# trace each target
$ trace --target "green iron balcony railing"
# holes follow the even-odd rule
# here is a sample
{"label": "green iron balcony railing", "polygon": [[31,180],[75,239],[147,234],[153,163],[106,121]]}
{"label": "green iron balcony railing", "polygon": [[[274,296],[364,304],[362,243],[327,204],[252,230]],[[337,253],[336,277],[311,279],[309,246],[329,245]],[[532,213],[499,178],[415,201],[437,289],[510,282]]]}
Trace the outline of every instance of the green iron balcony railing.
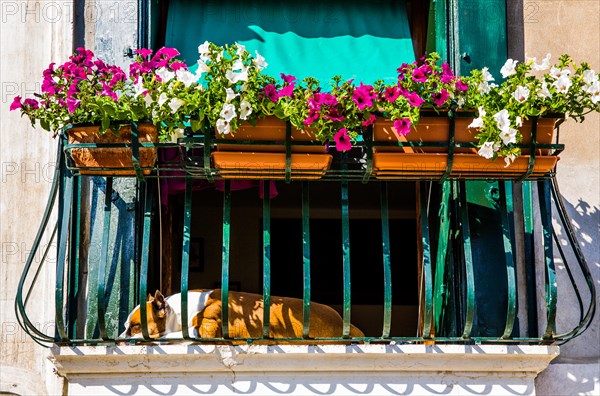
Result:
{"label": "green iron balcony railing", "polygon": [[[285,182],[300,183],[302,238],[296,242],[302,245],[302,337],[270,340],[276,342],[338,342],[561,343],[580,335],[590,324],[595,312],[595,289],[590,272],[567,216],[553,171],[532,180],[532,164],[525,174],[511,175],[505,180],[486,180],[500,220],[499,228],[504,255],[502,265],[506,275],[493,284],[482,285],[477,272],[486,268],[480,257],[474,257],[470,203],[477,181],[451,177],[451,159],[441,179],[433,182],[426,176],[399,176],[398,179],[418,180],[417,221],[419,231],[419,320],[413,336],[395,336],[391,331],[392,313],[394,282],[391,269],[391,242],[388,188],[398,180],[375,180],[372,176],[371,144],[369,137],[353,151],[336,156],[332,168],[320,180],[295,182],[290,163],[291,147],[289,124],[285,146],[286,157]],[[211,183],[220,178],[219,170],[211,167],[210,156],[216,141],[210,133],[178,139],[178,143],[137,143],[135,124],[132,144],[116,144],[112,147],[131,147],[136,178],[128,178],[135,186],[134,234],[135,255],[123,270],[131,276],[127,281],[114,276],[115,252],[110,251],[112,213],[115,209],[113,182],[119,177],[96,177],[103,180],[104,201],[100,255],[85,284],[81,281],[83,241],[81,237],[82,215],[88,209],[82,199],[82,186],[91,179],[73,168],[68,155],[73,148],[99,147],[93,144],[73,145],[61,140],[58,148],[56,173],[45,213],[22,275],[15,302],[15,308],[20,325],[37,342],[44,345],[102,344],[120,342],[167,342],[190,341],[204,342],[261,341],[268,338],[271,295],[271,237],[271,184],[263,183],[262,216],[262,284],[264,307],[263,338],[233,339],[229,337],[229,304],[221,305],[222,338],[194,338],[188,332],[187,302],[189,292],[193,181],[201,179]],[[158,195],[155,179],[176,178],[185,180],[181,254],[182,338],[150,339],[146,317],[146,299],[149,289],[151,242],[157,209],[155,200]],[[311,267],[310,190],[313,184],[330,180],[338,186],[341,229],[342,280],[331,279],[344,285],[341,306],[343,329],[340,337],[309,339],[311,288]],[[383,320],[381,333],[357,337],[350,337],[352,304],[351,279],[360,278],[360,274],[351,273],[350,224],[350,203],[349,186],[353,183],[373,183],[379,186],[383,280]],[[55,303],[56,334],[45,334],[36,328],[27,314],[27,305],[45,260],[36,265],[33,259],[48,228],[52,210],[58,200],[58,221],[50,236],[58,238]],[[551,223],[553,210],[557,213],[574,254],[576,266],[568,262],[560,242],[556,244],[579,304],[580,320],[568,333],[556,334],[557,286],[553,240],[559,241]],[[231,180],[225,180],[222,198],[222,246],[220,284],[222,301],[229,296],[232,227],[231,212],[234,201],[231,190]],[[477,294],[484,287],[495,287],[505,301],[493,308],[505,313],[501,332],[491,336],[475,328],[475,318],[481,301]],[[142,339],[118,339],[123,323],[114,318],[127,312],[140,304]],[[148,175],[139,165],[139,147],[158,147],[159,152],[169,148],[178,151],[177,160],[159,160]],[[535,292],[535,249],[537,245],[544,246],[543,268],[545,283],[545,301],[538,301]],[[519,293],[526,293],[529,333],[523,334],[515,328]],[[522,289],[517,281],[515,250],[518,242],[525,248],[526,290]],[[589,301],[586,305],[573,274],[577,269],[585,280]],[[514,220],[514,191],[522,191],[518,200],[523,202],[522,220]],[[545,306],[544,331],[537,333],[537,307],[540,303]],[[537,202],[542,229],[536,229],[534,219]],[[121,293],[117,307],[110,301],[116,290]],[[517,241],[516,232],[518,228],[525,230],[522,242]],[[450,148],[455,147],[452,141],[436,143]],[[535,161],[535,135],[530,157]],[[86,313],[80,309],[82,300],[89,306]],[[562,150],[562,145],[552,145],[544,148]],[[97,329],[90,332],[83,327]]]}

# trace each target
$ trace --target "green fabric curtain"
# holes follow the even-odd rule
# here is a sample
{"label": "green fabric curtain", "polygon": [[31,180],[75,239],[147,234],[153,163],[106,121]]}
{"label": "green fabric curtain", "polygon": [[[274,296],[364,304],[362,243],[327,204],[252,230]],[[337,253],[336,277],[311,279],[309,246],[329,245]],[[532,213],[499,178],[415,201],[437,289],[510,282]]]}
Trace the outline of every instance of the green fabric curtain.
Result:
{"label": "green fabric curtain", "polygon": [[401,63],[415,61],[408,23],[408,18],[404,1],[359,1],[331,2],[314,0],[277,2],[227,0],[221,1],[171,0],[169,10],[165,45],[178,48],[187,64],[194,65],[198,57],[197,47],[206,40],[222,45],[235,42],[245,45],[252,53],[256,50],[265,57],[269,64],[265,72],[278,78],[280,72],[294,75],[300,79],[311,75],[323,83],[335,75],[368,83],[381,79],[390,82],[397,78],[396,69]]}

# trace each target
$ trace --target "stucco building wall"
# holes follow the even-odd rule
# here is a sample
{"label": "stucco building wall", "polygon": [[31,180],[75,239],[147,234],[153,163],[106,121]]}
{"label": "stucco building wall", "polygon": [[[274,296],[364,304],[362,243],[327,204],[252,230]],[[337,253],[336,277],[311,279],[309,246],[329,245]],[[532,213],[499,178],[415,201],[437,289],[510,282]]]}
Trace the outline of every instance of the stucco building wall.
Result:
{"label": "stucco building wall", "polygon": [[[19,328],[14,312],[13,305],[19,279],[36,234],[39,222],[44,212],[52,181],[57,143],[44,130],[32,128],[26,117],[22,119],[17,111],[10,112],[9,107],[14,95],[26,96],[40,90],[41,72],[51,61],[60,62],[65,61],[72,51],[72,7],[69,2],[38,1],[34,2],[1,0],[0,5],[0,73],[1,99],[0,104],[0,393],[7,392],[26,395],[62,394],[62,381],[54,372],[52,363],[47,360],[48,350],[37,345]],[[38,321],[37,327],[49,334],[54,333],[54,258],[50,256],[38,280],[39,287],[30,295],[30,316]],[[36,265],[40,262],[41,254],[33,261]],[[42,246],[48,245],[48,237],[42,241]]]}
{"label": "stucco building wall", "polygon": [[[567,146],[559,161],[557,176],[561,192],[581,246],[595,280],[596,289],[600,289],[600,158],[600,117],[597,113],[586,117],[585,123],[581,124],[569,121],[560,128],[560,140]],[[586,60],[595,71],[600,71],[600,4],[597,0],[581,1],[547,1],[525,1],[523,5],[524,31],[524,47],[526,55],[541,58],[549,51],[555,61],[562,53],[567,53],[577,62]],[[586,394],[600,394],[600,322],[596,311],[596,316],[590,328],[580,337],[562,346],[560,356],[537,378],[536,391],[541,395]],[[578,322],[579,311],[575,295],[568,285],[568,277],[561,262],[557,260],[559,290],[557,331],[563,331],[573,327]],[[557,230],[560,239],[565,240],[563,230]],[[577,280],[581,290],[584,284],[581,278]]]}

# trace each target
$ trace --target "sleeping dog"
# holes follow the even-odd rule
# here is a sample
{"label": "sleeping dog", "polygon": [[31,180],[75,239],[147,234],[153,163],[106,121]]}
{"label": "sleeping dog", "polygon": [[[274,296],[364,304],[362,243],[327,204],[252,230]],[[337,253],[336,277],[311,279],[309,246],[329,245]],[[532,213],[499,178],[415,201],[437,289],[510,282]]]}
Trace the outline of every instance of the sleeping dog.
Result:
{"label": "sleeping dog", "polygon": [[[188,292],[188,323],[190,336],[204,338],[222,338],[221,303],[221,289],[214,290],[196,290]],[[230,291],[228,300],[229,316],[229,338],[260,338],[263,334],[263,295]],[[150,338],[166,337],[170,338],[181,337],[181,316],[182,306],[180,293],[165,297],[157,290],[154,296],[150,296],[146,303],[148,330]],[[303,301],[296,298],[271,296],[269,338],[301,338],[303,325]],[[309,338],[329,338],[342,336],[343,321],[339,314],[329,306],[311,302]],[[140,306],[137,306],[130,314],[125,324],[125,330],[119,338],[142,338]],[[350,337],[364,337],[363,333],[351,324]]]}

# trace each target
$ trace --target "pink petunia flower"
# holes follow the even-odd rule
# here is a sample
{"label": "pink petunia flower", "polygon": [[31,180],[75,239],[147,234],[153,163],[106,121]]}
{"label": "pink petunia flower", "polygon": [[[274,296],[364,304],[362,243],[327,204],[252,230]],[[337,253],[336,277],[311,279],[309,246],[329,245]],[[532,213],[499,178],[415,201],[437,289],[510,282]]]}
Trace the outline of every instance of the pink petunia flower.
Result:
{"label": "pink petunia flower", "polygon": [[362,82],[361,85],[354,90],[352,99],[360,110],[364,110],[367,107],[371,107],[375,98],[373,91],[373,87],[369,85],[364,85]]}
{"label": "pink petunia flower", "polygon": [[152,49],[143,48],[135,50],[135,54],[139,54],[141,57],[146,58],[151,55],[152,55],[153,51]]}
{"label": "pink petunia flower", "polygon": [[284,82],[289,84],[293,83],[296,79],[296,77],[292,75],[285,75],[284,73],[280,73],[280,75],[282,79]]}
{"label": "pink petunia flower", "polygon": [[411,92],[404,95],[410,105],[416,107],[420,107],[424,102],[424,100],[415,92]]}
{"label": "pink petunia flower", "polygon": [[276,88],[274,84],[267,84],[263,89],[264,92],[268,99],[269,99],[273,102],[276,103],[278,99],[278,94]]}
{"label": "pink petunia flower", "polygon": [[184,63],[180,61],[174,61],[170,66],[173,71],[176,71],[181,69],[186,70],[187,70],[187,65]]}
{"label": "pink petunia flower", "polygon": [[432,95],[432,100],[435,105],[439,107],[439,106],[443,106],[448,99],[449,98],[449,94],[447,90],[443,89],[441,91],[437,92]]}
{"label": "pink petunia flower", "polygon": [[334,107],[329,110],[329,115],[328,113],[325,117],[324,115],[324,119],[334,121],[342,122],[345,118],[339,111],[336,107]]}
{"label": "pink petunia flower", "polygon": [[278,91],[277,94],[278,98],[283,97],[292,97],[295,84],[296,83],[292,83],[288,85],[287,85]]}
{"label": "pink petunia flower", "polygon": [[432,71],[431,67],[427,65],[423,65],[413,70],[412,77],[413,81],[418,82],[425,82],[428,80],[428,76],[430,75]]}
{"label": "pink petunia flower", "polygon": [[400,90],[395,86],[391,86],[393,87],[386,87],[382,95],[383,98],[389,102],[393,102],[397,99],[400,94]]}
{"label": "pink petunia flower", "polygon": [[395,129],[396,129],[397,133],[405,136],[410,133],[410,130],[411,122],[409,118],[401,118],[403,119],[395,120],[393,124]]}
{"label": "pink petunia flower", "polygon": [[22,108],[21,99],[21,97],[19,96],[15,96],[10,106],[10,111],[16,110]]}
{"label": "pink petunia flower", "polygon": [[343,151],[350,150],[352,146],[349,135],[348,134],[346,128],[341,128],[334,136],[334,140],[336,144],[336,147],[337,151]]}
{"label": "pink petunia flower", "polygon": [[37,109],[39,108],[38,101],[34,99],[29,98],[24,100],[23,105],[31,107],[33,109]]}
{"label": "pink petunia flower", "polygon": [[362,126],[366,127],[373,124],[376,119],[376,116],[374,114],[370,114],[369,118],[362,122]]}
{"label": "pink petunia flower", "polygon": [[74,113],[78,107],[81,101],[70,98],[68,99],[67,100],[67,106],[68,110],[70,113]]}
{"label": "pink petunia flower", "polygon": [[455,88],[459,91],[464,92],[468,90],[468,85],[461,80],[457,80],[455,84]]}
{"label": "pink petunia flower", "polygon": [[311,109],[310,108],[308,116],[303,122],[304,125],[310,125],[315,122],[319,118],[319,114],[318,111]]}

